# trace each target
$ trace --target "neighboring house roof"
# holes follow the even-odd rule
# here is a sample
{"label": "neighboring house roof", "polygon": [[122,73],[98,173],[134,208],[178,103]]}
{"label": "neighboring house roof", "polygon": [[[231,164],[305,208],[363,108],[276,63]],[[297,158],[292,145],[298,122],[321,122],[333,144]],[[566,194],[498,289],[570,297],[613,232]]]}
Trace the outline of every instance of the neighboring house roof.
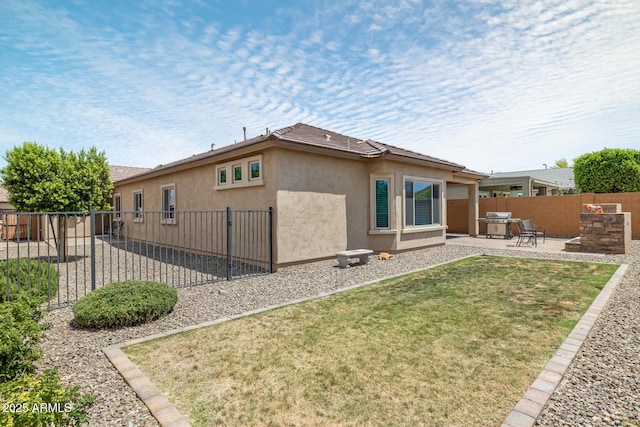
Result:
{"label": "neighboring house roof", "polygon": [[203,160],[266,141],[296,143],[311,147],[317,147],[343,153],[352,154],[367,158],[374,158],[386,155],[394,155],[420,161],[428,162],[434,166],[447,169],[463,175],[481,178],[488,175],[466,169],[463,165],[462,165],[390,145],[367,139],[356,138],[302,123],[297,124],[233,144],[199,154],[164,165],[159,166],[142,174],[152,173]]}
{"label": "neighboring house roof", "polygon": [[480,183],[490,183],[492,178],[508,178],[529,177],[538,181],[555,183],[559,188],[561,190],[566,190],[575,189],[574,172],[572,167],[566,168],[556,168],[506,172],[494,173],[487,179]]}
{"label": "neighboring house roof", "polygon": [[151,170],[150,168],[143,168],[137,167],[123,166],[109,165],[111,181],[114,182],[122,180]]}

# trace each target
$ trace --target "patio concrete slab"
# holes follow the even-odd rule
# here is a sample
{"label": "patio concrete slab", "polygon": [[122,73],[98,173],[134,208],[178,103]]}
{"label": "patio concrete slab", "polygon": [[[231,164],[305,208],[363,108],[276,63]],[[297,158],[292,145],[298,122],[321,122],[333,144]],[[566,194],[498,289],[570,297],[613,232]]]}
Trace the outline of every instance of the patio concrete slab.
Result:
{"label": "patio concrete slab", "polygon": [[[446,244],[476,247],[481,248],[511,250],[515,250],[525,252],[565,253],[565,242],[569,239],[561,238],[547,238],[544,243],[540,238],[537,247],[528,245],[516,246],[517,238],[507,239],[495,237],[489,238],[482,236],[473,237],[465,234],[447,234]],[[579,256],[585,254],[578,252],[570,252],[570,254]],[[602,255],[589,253],[588,256],[598,255]]]}

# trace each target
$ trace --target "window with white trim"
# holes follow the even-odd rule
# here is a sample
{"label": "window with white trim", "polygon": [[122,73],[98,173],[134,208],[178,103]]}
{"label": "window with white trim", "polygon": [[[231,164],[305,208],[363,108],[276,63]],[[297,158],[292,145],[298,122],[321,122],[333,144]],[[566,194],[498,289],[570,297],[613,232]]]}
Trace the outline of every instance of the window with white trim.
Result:
{"label": "window with white trim", "polygon": [[232,166],[233,176],[233,181],[234,183],[243,181],[243,168],[241,164],[237,164]]}
{"label": "window with white trim", "polygon": [[389,228],[390,224],[389,198],[390,180],[387,178],[376,178],[374,181],[374,203],[375,205],[374,210],[375,218],[374,223],[375,229],[385,229]]}
{"label": "window with white trim", "polygon": [[217,170],[217,184],[220,185],[226,185],[228,181],[227,179],[228,173],[227,168],[225,167],[219,167]]}
{"label": "window with white trim", "polygon": [[176,200],[176,196],[175,185],[171,184],[171,185],[162,186],[162,222],[167,223],[175,223]]}
{"label": "window with white trim", "polygon": [[418,178],[405,178],[404,185],[404,198],[405,220],[404,222],[406,227],[415,227],[441,224],[441,211],[442,207],[440,190],[441,186],[439,182],[430,181]]}
{"label": "window with white trim", "polygon": [[136,222],[142,222],[143,218],[143,195],[142,190],[138,190],[133,192],[133,207],[134,211],[133,216],[133,220]]}
{"label": "window with white trim", "polygon": [[261,179],[261,172],[260,163],[259,159],[254,161],[250,161],[249,164],[249,180],[253,181]]}
{"label": "window with white trim", "polygon": [[216,165],[216,169],[215,190],[223,190],[254,186],[264,185],[263,178],[263,170],[262,155],[253,156],[241,159],[237,159],[226,163]]}

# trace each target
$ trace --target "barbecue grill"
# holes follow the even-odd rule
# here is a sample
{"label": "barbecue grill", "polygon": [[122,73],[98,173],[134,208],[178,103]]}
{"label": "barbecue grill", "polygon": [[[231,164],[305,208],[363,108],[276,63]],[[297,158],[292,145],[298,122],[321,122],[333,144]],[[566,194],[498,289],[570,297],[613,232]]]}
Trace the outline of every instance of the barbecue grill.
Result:
{"label": "barbecue grill", "polygon": [[505,239],[513,239],[512,224],[517,220],[512,217],[512,212],[487,212],[485,218],[480,218],[479,221],[486,223],[486,232],[485,237],[490,238],[494,236],[502,237]]}

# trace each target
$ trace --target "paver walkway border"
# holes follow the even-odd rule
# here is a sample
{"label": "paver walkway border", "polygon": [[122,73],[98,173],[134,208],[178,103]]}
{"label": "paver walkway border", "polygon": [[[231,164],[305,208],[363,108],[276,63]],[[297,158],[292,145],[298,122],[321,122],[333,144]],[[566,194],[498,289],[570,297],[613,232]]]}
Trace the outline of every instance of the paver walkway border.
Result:
{"label": "paver walkway border", "polygon": [[[186,427],[191,425],[169,401],[142,371],[128,358],[123,349],[130,346],[196,329],[202,328],[275,309],[325,297],[372,284],[425,270],[425,267],[414,270],[315,295],[291,300],[284,303],[273,305],[218,319],[116,344],[103,348],[103,352],[115,368],[148,408],[161,427]],[[517,427],[532,426],[560,381],[564,373],[574,358],[612,293],[624,275],[628,266],[623,263],[605,286],[563,344],[545,367],[537,379],[514,408],[502,425],[504,427]],[[453,262],[481,255],[477,253],[427,267],[433,268]]]}

